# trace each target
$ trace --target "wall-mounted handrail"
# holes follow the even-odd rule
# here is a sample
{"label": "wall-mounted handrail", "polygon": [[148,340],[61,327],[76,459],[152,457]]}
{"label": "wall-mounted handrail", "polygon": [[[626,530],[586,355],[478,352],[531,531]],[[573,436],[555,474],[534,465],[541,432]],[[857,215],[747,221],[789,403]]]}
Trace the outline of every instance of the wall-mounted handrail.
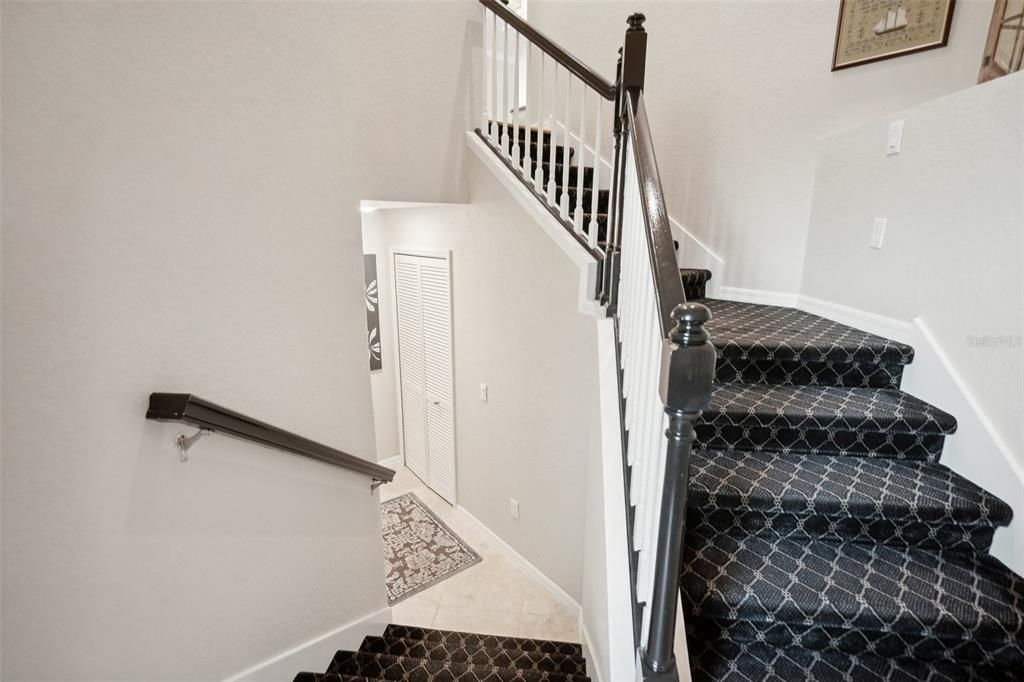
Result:
{"label": "wall-mounted handrail", "polygon": [[393,480],[396,471],[366,460],[228,409],[192,394],[184,393],[158,393],[151,393],[146,418],[159,421],[173,421],[185,423],[206,431],[224,434],[312,459],[371,477],[374,481],[389,482]]}
{"label": "wall-mounted handrail", "polygon": [[499,0],[479,0],[481,4],[489,9],[515,29],[518,33],[526,37],[535,45],[562,65],[604,98],[610,101],[614,100],[616,90],[615,85],[606,80],[577,58],[528,23]]}

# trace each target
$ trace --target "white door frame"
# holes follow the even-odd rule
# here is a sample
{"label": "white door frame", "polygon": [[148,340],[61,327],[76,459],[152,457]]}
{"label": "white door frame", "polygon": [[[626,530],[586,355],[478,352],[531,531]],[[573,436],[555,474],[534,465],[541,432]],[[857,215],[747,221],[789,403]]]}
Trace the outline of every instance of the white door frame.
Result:
{"label": "white door frame", "polygon": [[400,255],[415,256],[442,259],[446,260],[449,280],[450,341],[450,350],[452,357],[452,410],[453,438],[455,457],[455,490],[451,504],[456,507],[458,500],[458,471],[457,416],[455,407],[457,398],[455,384],[455,354],[454,319],[455,315],[454,298],[454,284],[452,266],[452,250],[436,250],[401,247],[390,247],[389,252],[389,266],[391,270],[390,282],[391,296],[391,317],[392,337],[394,341],[396,370],[395,375],[395,383],[397,411],[400,428],[400,454],[402,466],[405,467],[405,444],[404,413],[401,380],[401,357],[399,343],[397,288],[395,265],[395,256]]}

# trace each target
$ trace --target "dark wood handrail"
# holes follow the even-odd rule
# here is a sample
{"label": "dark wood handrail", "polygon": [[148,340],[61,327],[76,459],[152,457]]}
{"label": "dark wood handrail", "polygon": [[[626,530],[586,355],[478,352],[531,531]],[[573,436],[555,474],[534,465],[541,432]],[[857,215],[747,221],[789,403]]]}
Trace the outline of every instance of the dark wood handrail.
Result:
{"label": "dark wood handrail", "polygon": [[378,481],[391,482],[396,474],[393,470],[230,410],[192,394],[184,393],[151,393],[146,419],[181,422],[217,433],[229,435],[369,476]]}
{"label": "dark wood handrail", "polygon": [[614,85],[599,75],[577,58],[533,27],[498,0],[479,0],[479,2],[510,25],[520,34],[524,36],[604,98],[610,101],[614,101],[616,89]]}
{"label": "dark wood handrail", "polygon": [[641,197],[641,205],[647,227],[646,233],[654,287],[663,339],[669,339],[676,322],[671,314],[677,306],[686,302],[677,260],[673,238],[654,150],[653,141],[641,91],[637,89],[626,90],[625,104],[631,148],[634,156]]}

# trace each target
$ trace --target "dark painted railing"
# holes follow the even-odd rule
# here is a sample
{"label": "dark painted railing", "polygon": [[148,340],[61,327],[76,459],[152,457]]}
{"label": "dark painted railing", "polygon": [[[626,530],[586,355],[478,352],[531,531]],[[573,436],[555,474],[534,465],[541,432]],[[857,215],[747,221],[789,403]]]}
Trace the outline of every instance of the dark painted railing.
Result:
{"label": "dark painted railing", "polygon": [[[191,394],[183,393],[151,393],[146,419],[181,422],[199,428],[201,432],[220,433],[301,456],[368,476],[375,482],[391,482],[396,471],[233,411]],[[181,436],[177,441],[184,457],[190,444],[190,439]]]}
{"label": "dark painted railing", "polygon": [[[696,422],[710,401],[716,354],[704,325],[712,317],[704,305],[686,302],[644,99],[647,41],[643,14],[630,16],[621,54],[616,134],[614,219],[615,227],[608,245],[609,264],[604,273],[603,299],[617,320],[623,361],[623,426],[630,431],[626,446],[630,470],[630,498],[637,501],[631,527],[636,559],[637,599],[642,601],[639,657],[644,680],[676,680],[679,676],[674,653],[679,578],[685,530],[688,483]],[[650,357],[652,348],[660,349],[660,357]],[[662,433],[649,433],[652,424]]]}
{"label": "dark painted railing", "polygon": [[[635,643],[643,679],[669,682],[680,678],[674,653],[679,578],[685,530],[688,480],[695,424],[710,401],[716,354],[704,326],[711,316],[706,306],[686,302],[644,100],[647,42],[643,14],[631,15],[618,61],[614,86],[496,0],[479,0],[484,7],[483,65],[485,106],[479,136],[601,265],[597,295],[614,321],[618,338],[620,409],[626,489],[627,540],[634,607]],[[523,79],[533,83],[528,109],[521,107]],[[587,107],[587,94],[597,95],[593,117]],[[614,154],[610,165],[601,155],[602,146]],[[611,114],[611,129],[602,128],[602,116]],[[546,65],[552,66],[553,84],[548,85]],[[581,85],[574,101],[573,79]]]}

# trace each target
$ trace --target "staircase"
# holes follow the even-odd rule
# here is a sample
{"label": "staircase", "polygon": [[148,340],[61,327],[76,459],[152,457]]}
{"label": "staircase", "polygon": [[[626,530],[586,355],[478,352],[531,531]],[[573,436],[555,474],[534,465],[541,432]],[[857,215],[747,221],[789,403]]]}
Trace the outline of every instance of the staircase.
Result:
{"label": "staircase", "polygon": [[956,418],[900,390],[903,368],[913,361],[913,348],[794,309],[705,298],[708,270],[684,269],[679,271],[687,300],[702,302],[713,314],[707,327],[718,355],[711,404],[697,426],[697,446],[693,453],[680,590],[686,619],[691,672],[695,681],[765,682],[769,681],[1024,680],[1024,581],[987,553],[996,528],[1011,522],[1010,506],[939,463],[945,437],[956,432]]}
{"label": "staircase", "polygon": [[[900,389],[904,367],[914,360],[911,347],[794,309],[705,298],[709,270],[679,270],[643,95],[647,36],[641,13],[629,17],[614,86],[492,0],[479,0],[494,15],[492,45],[500,47],[498,28],[512,26],[556,63],[554,115],[546,116],[543,86],[539,111],[520,116],[517,97],[502,97],[503,87],[519,83],[520,66],[485,65],[486,107],[480,137],[536,197],[602,265],[598,296],[616,322],[633,615],[639,679],[675,680],[675,595],[681,597],[693,681],[766,682],[1024,680],[1024,581],[988,553],[996,528],[1010,524],[1010,506],[940,463],[945,438],[956,431],[956,418]],[[571,89],[563,96],[557,81],[560,66],[586,84],[578,111],[585,111],[588,93],[599,101],[591,152],[585,115],[574,129],[570,111]],[[601,98],[614,101],[610,184],[601,158]]]}
{"label": "staircase", "polygon": [[338,651],[324,673],[303,672],[294,677],[294,682],[362,682],[384,680],[413,680],[419,682],[589,682],[581,646],[574,643],[456,632],[391,624],[387,626],[382,635],[365,637],[358,651]]}
{"label": "staircase", "polygon": [[707,325],[718,354],[713,399],[697,428],[698,448],[693,453],[681,588],[694,680],[1024,680],[1024,581],[987,554],[995,529],[1011,522],[1009,505],[939,463],[945,437],[956,430],[955,418],[899,389],[903,368],[913,360],[913,348],[790,308],[704,299],[714,318]]}

